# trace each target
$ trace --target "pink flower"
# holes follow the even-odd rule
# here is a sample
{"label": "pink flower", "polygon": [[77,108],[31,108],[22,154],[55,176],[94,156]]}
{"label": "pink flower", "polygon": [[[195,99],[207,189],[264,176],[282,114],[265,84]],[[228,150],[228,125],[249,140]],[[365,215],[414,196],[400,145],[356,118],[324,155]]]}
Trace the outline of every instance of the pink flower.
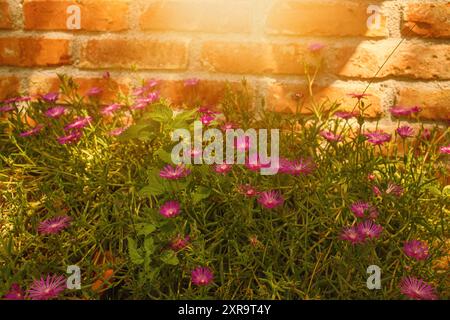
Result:
{"label": "pink flower", "polygon": [[4,113],[9,112],[15,110],[15,107],[11,105],[5,105],[1,107],[0,108],[0,113]]}
{"label": "pink flower", "polygon": [[248,136],[241,136],[237,137],[235,142],[235,146],[238,151],[243,152],[249,150],[250,146],[250,137]]}
{"label": "pink flower", "polygon": [[356,217],[360,218],[364,218],[367,214],[369,218],[374,219],[378,218],[378,212],[376,208],[377,207],[375,207],[369,203],[361,201],[359,201],[354,203],[350,206],[350,210],[354,213]]}
{"label": "pink flower", "polygon": [[68,135],[57,138],[58,143],[62,144],[60,145],[71,144],[79,141],[82,136],[82,132],[80,131],[74,131],[69,134]]}
{"label": "pink flower", "polygon": [[175,251],[179,251],[183,249],[189,245],[190,240],[190,236],[188,235],[187,234],[184,238],[180,235],[179,235],[171,241],[170,244],[171,249]]}
{"label": "pink flower", "polygon": [[45,113],[45,114],[47,117],[57,119],[64,115],[66,111],[66,108],[61,106],[56,106],[58,107],[49,108]]}
{"label": "pink flower", "polygon": [[2,102],[4,104],[12,104],[17,103],[30,101],[32,98],[29,96],[21,96],[23,97],[19,97],[11,98],[7,99]]}
{"label": "pink flower", "polygon": [[50,92],[40,97],[44,100],[44,101],[49,103],[53,103],[57,101],[59,97],[59,93],[57,92]]}
{"label": "pink flower", "polygon": [[356,227],[348,227],[344,228],[340,236],[340,239],[343,240],[348,241],[354,245],[357,244],[364,242],[364,239],[358,231]]}
{"label": "pink flower", "polygon": [[258,201],[261,205],[265,207],[265,208],[272,209],[281,205],[284,203],[284,199],[278,191],[276,191],[272,190],[272,191],[261,192],[259,196]]}
{"label": "pink flower", "polygon": [[320,51],[327,46],[323,45],[325,44],[319,43],[312,43],[308,46],[308,50],[313,53],[316,53]]}
{"label": "pink flower", "polygon": [[166,165],[160,172],[160,177],[171,180],[177,180],[181,178],[183,178],[189,175],[191,171],[187,169],[184,165],[180,164],[175,167],[173,167],[170,165]]}
{"label": "pink flower", "polygon": [[44,125],[40,124],[38,124],[35,128],[31,129],[31,130],[20,133],[20,136],[23,137],[27,137],[36,135],[40,133],[44,127]]}
{"label": "pink flower", "polygon": [[418,279],[414,277],[407,277],[403,278],[400,284],[400,289],[401,293],[413,299],[418,300],[437,300],[438,298],[433,287],[421,279]]}
{"label": "pink flower", "polygon": [[363,239],[367,238],[372,239],[379,238],[383,229],[383,227],[377,224],[370,220],[368,220],[358,224],[356,227],[357,231]]}
{"label": "pink flower", "polygon": [[291,169],[292,165],[291,161],[285,158],[280,158],[279,161],[279,168],[278,172],[284,174],[289,174],[291,173]]}
{"label": "pink flower", "polygon": [[187,87],[195,86],[199,84],[200,80],[197,78],[190,78],[192,79],[187,79],[184,81],[184,85]]}
{"label": "pink flower", "polygon": [[238,191],[242,194],[248,197],[253,197],[259,194],[259,193],[255,188],[248,184],[244,185],[239,186]]}
{"label": "pink flower", "polygon": [[13,283],[11,286],[10,290],[4,295],[4,299],[7,300],[24,300],[24,293],[23,291],[17,283]]}
{"label": "pink flower", "polygon": [[367,97],[371,96],[371,94],[365,93],[349,93],[348,95],[351,97],[356,99],[361,100]]}
{"label": "pink flower", "polygon": [[411,107],[395,106],[389,110],[391,114],[395,117],[409,116],[415,113],[418,113],[422,110],[417,106]]}
{"label": "pink flower", "polygon": [[128,127],[120,127],[122,128],[117,128],[110,131],[109,132],[108,134],[111,136],[119,136],[128,129],[126,128]]}
{"label": "pink flower", "polygon": [[401,136],[399,137],[405,138],[412,137],[414,136],[414,132],[413,128],[412,128],[408,126],[404,126],[397,128],[396,132]]}
{"label": "pink flower", "polygon": [[395,196],[399,197],[403,195],[404,191],[403,187],[401,187],[401,186],[391,182],[389,182],[386,190],[385,191],[386,194],[391,194]]}
{"label": "pink flower", "polygon": [[341,135],[337,135],[330,131],[325,131],[325,130],[320,132],[320,135],[328,141],[331,142],[337,142],[342,141],[342,137]]}
{"label": "pink flower", "polygon": [[368,142],[369,142],[375,145],[381,145],[391,140],[391,136],[390,134],[379,131],[375,131],[377,132],[367,133],[364,135],[368,138]]}
{"label": "pink flower", "polygon": [[155,87],[159,85],[160,81],[156,79],[150,79],[145,86],[146,88],[150,89]]}
{"label": "pink flower", "polygon": [[359,115],[356,111],[354,112],[338,111],[339,112],[335,112],[334,115],[335,116],[342,119],[349,120],[349,119],[357,117]]}
{"label": "pink flower", "polygon": [[215,120],[215,117],[209,114],[205,114],[201,116],[200,121],[201,121],[203,125],[208,125],[213,121]]}
{"label": "pink flower", "polygon": [[64,276],[51,275],[47,275],[46,279],[42,278],[42,276],[40,280],[34,280],[34,281],[31,287],[28,291],[28,297],[33,300],[47,300],[51,299],[56,298],[65,290],[66,286],[66,280]]}
{"label": "pink flower", "polygon": [[375,174],[371,173],[369,175],[368,173],[367,179],[370,181],[374,181],[376,178]]}
{"label": "pink flower", "polygon": [[82,129],[87,126],[92,122],[93,118],[89,116],[85,117],[80,117],[76,118],[73,122],[67,125],[64,129],[66,131],[76,129]]}
{"label": "pink flower", "polygon": [[378,188],[380,187],[374,186],[373,186],[372,190],[375,195],[375,196],[379,197],[382,196],[382,193],[380,189]]}
{"label": "pink flower", "polygon": [[213,280],[214,276],[210,268],[204,267],[199,267],[195,269],[194,269],[191,274],[191,279],[193,284],[199,286],[205,286],[210,284]]}
{"label": "pink flower", "polygon": [[290,165],[289,174],[296,176],[303,175],[307,175],[311,173],[315,168],[316,167],[314,162],[310,159],[304,159],[303,158],[296,160],[292,161]]}
{"label": "pink flower", "polygon": [[40,223],[38,228],[38,232],[41,234],[56,234],[60,232],[70,226],[70,222],[72,221],[72,218],[68,216],[59,216],[57,217],[45,220]]}
{"label": "pink flower", "polygon": [[232,130],[237,128],[237,125],[233,123],[229,122],[225,123],[221,126],[221,128],[223,131]]}
{"label": "pink flower", "polygon": [[448,146],[442,146],[440,149],[440,153],[445,154],[450,154],[450,145]]}
{"label": "pink flower", "polygon": [[102,115],[107,116],[111,116],[113,115],[115,111],[119,110],[121,107],[121,105],[116,103],[115,103],[103,108],[100,112]]}
{"label": "pink flower", "polygon": [[259,157],[255,160],[257,161],[250,161],[250,159],[246,159],[245,167],[251,171],[257,172],[263,168],[267,168],[270,167],[270,163],[266,164],[262,164],[260,161]]}
{"label": "pink flower", "polygon": [[232,165],[224,163],[225,164],[221,164],[215,165],[214,170],[217,173],[221,174],[225,174],[231,171],[232,167]]}
{"label": "pink flower", "polygon": [[160,214],[168,218],[171,218],[176,216],[180,214],[180,204],[176,201],[169,201],[162,205],[161,207],[159,213],[160,211]]}
{"label": "pink flower", "polygon": [[89,97],[97,96],[100,95],[103,91],[103,89],[98,87],[93,87],[89,89],[86,94]]}
{"label": "pink flower", "polygon": [[413,258],[419,261],[422,260],[426,260],[429,256],[429,250],[428,245],[424,242],[417,240],[410,240],[412,241],[405,242],[403,249],[405,254],[409,257]]}

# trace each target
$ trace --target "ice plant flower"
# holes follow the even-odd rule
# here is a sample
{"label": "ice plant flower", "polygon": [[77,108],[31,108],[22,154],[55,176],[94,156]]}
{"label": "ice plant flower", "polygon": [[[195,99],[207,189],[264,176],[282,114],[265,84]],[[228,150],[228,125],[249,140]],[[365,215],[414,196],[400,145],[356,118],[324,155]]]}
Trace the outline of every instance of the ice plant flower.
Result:
{"label": "ice plant flower", "polygon": [[80,131],[74,131],[69,134],[65,136],[60,136],[62,137],[57,138],[58,143],[62,144],[60,145],[71,144],[79,141],[82,136],[82,132]]}
{"label": "ice plant flower", "polygon": [[329,131],[324,130],[320,132],[320,135],[328,141],[331,142],[337,142],[342,141],[342,137],[341,135],[337,135],[330,131]]}
{"label": "ice plant flower", "polygon": [[400,292],[404,295],[415,300],[437,300],[438,296],[436,295],[435,290],[431,285],[420,279],[413,277],[406,277],[401,280],[400,286]]}
{"label": "ice plant flower", "polygon": [[19,284],[15,283],[14,282],[11,286],[10,290],[5,294],[3,298],[6,300],[24,300],[24,293]]}
{"label": "ice plant flower", "polygon": [[103,89],[98,87],[93,87],[89,89],[86,94],[88,97],[92,97],[100,95],[103,91]]}
{"label": "ice plant flower", "polygon": [[245,167],[251,171],[257,172],[263,168],[267,168],[270,167],[270,163],[265,164],[261,163],[259,157],[255,160],[257,161],[250,161],[250,159],[246,159],[245,166]]}
{"label": "ice plant flower", "polygon": [[310,159],[304,159],[302,158],[297,160],[291,161],[289,170],[289,174],[296,176],[303,175],[307,175],[311,173],[315,168],[315,163]]}
{"label": "ice plant flower", "polygon": [[100,112],[103,116],[111,116],[113,115],[115,111],[119,110],[122,107],[120,106],[122,105],[115,103],[103,108]]}
{"label": "ice plant flower", "polygon": [[440,153],[445,154],[450,154],[450,145],[448,146],[442,146],[440,149]]}
{"label": "ice plant flower", "polygon": [[359,115],[358,112],[354,111],[356,112],[340,111],[338,111],[334,113],[334,117],[335,116],[342,119],[349,120],[349,119],[357,117]]}
{"label": "ice plant flower", "polygon": [[161,207],[159,213],[160,211],[160,214],[168,218],[171,218],[176,216],[180,214],[180,204],[176,201],[169,201],[162,205]]}
{"label": "ice plant flower", "polygon": [[375,145],[381,145],[385,143],[390,141],[392,136],[390,134],[382,132],[383,131],[375,131],[377,132],[366,133],[365,136],[367,137],[368,141],[369,142]]}
{"label": "ice plant flower", "polygon": [[377,207],[375,207],[369,203],[361,201],[359,201],[354,203],[350,206],[350,210],[354,213],[356,217],[361,218],[362,218],[366,217],[366,213],[370,219],[375,219],[378,217],[378,212],[376,208]]}
{"label": "ice plant flower", "polygon": [[360,234],[361,238],[365,239],[367,238],[372,239],[379,238],[383,229],[383,227],[377,224],[370,220],[368,220],[358,224],[356,227],[358,233]]}
{"label": "ice plant flower", "polygon": [[349,93],[348,96],[349,96],[356,99],[361,100],[367,97],[371,96],[371,94],[365,93]]}
{"label": "ice plant flower", "polygon": [[385,191],[386,194],[391,194],[395,196],[399,197],[403,195],[404,191],[403,187],[401,187],[401,186],[391,182],[389,182],[386,190]]}
{"label": "ice plant flower", "polygon": [[190,87],[198,85],[200,81],[198,78],[189,78],[191,79],[187,79],[184,81],[184,85],[187,87]]}
{"label": "ice plant flower", "polygon": [[409,257],[413,258],[419,261],[422,260],[426,260],[429,256],[429,249],[428,245],[424,242],[417,240],[413,240],[405,242],[403,249],[404,253]]}
{"label": "ice plant flower", "polygon": [[41,97],[44,101],[49,103],[53,103],[57,101],[59,97],[59,93],[57,92],[51,92],[46,94],[41,96]]}
{"label": "ice plant flower", "polygon": [[20,133],[20,136],[23,137],[28,137],[36,135],[40,133],[44,127],[44,126],[45,125],[39,124],[37,126],[32,129],[31,130]]}
{"label": "ice plant flower", "polygon": [[33,300],[47,300],[51,299],[56,298],[66,289],[66,278],[63,276],[51,275],[47,275],[45,280],[42,276],[39,281],[35,279],[31,287],[28,291],[28,297]]}
{"label": "ice plant flower", "polygon": [[47,234],[56,234],[60,232],[70,226],[70,222],[72,221],[72,218],[68,216],[64,215],[65,216],[60,216],[42,221],[39,225],[38,230],[39,233],[44,235]]}
{"label": "ice plant flower", "polygon": [[45,112],[45,116],[49,117],[50,118],[57,119],[64,115],[66,111],[66,108],[62,106],[58,106],[56,107],[50,108]]}
{"label": "ice plant flower", "polygon": [[170,248],[175,251],[179,251],[183,249],[189,245],[190,240],[190,236],[188,235],[187,235],[183,237],[180,235],[177,236],[177,237],[173,239],[170,243]]}
{"label": "ice plant flower", "polygon": [[214,276],[210,268],[204,267],[198,267],[192,271],[191,276],[191,280],[194,285],[201,286],[205,286],[210,284],[213,280]]}
{"label": "ice plant flower", "polygon": [[190,170],[189,170],[182,164],[181,164],[174,167],[170,165],[166,165],[160,172],[160,177],[170,180],[177,180],[185,177],[189,175],[190,174]]}
{"label": "ice plant flower", "polygon": [[232,165],[224,163],[225,164],[221,164],[215,165],[214,170],[217,173],[221,174],[225,174],[231,171],[232,167]]}
{"label": "ice plant flower", "polygon": [[409,116],[416,113],[418,113],[422,110],[417,106],[411,107],[395,106],[388,111],[395,117]]}
{"label": "ice plant flower", "polygon": [[405,138],[412,137],[414,136],[414,132],[413,128],[412,128],[408,126],[404,126],[397,128],[396,132],[398,133],[401,138]]}
{"label": "ice plant flower", "polygon": [[259,194],[259,193],[255,188],[248,184],[244,185],[240,185],[238,188],[238,191],[242,194],[248,197],[253,197]]}
{"label": "ice plant flower", "polygon": [[281,194],[277,191],[272,190],[272,191],[261,192],[259,196],[258,201],[262,206],[268,209],[272,209],[277,207],[283,204],[284,203],[284,199]]}
{"label": "ice plant flower", "polygon": [[15,110],[15,107],[11,105],[5,105],[1,107],[0,108],[0,113],[4,113],[9,112]]}
{"label": "ice plant flower", "polygon": [[203,125],[208,125],[213,121],[215,120],[215,117],[209,114],[205,114],[201,116],[200,121],[201,121]]}
{"label": "ice plant flower", "polygon": [[76,118],[73,122],[67,125],[64,129],[66,131],[72,130],[75,129],[82,129],[89,125],[92,122],[93,118],[89,116],[85,117],[80,117]]}
{"label": "ice plant flower", "polygon": [[353,244],[353,245],[358,244],[364,242],[364,239],[358,231],[356,227],[347,227],[345,228],[344,228],[340,236],[340,239],[343,240],[347,241]]}
{"label": "ice plant flower", "polygon": [[119,136],[128,129],[126,128],[128,127],[119,127],[121,128],[117,128],[112,130],[108,132],[109,135],[114,137]]}

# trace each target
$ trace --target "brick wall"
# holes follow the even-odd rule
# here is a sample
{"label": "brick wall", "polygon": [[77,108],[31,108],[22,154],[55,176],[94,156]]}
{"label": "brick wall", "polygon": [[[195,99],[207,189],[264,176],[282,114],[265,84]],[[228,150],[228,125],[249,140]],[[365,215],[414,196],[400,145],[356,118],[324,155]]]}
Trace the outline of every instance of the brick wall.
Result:
{"label": "brick wall", "polygon": [[[56,89],[58,85],[55,72],[72,74],[80,84],[80,91],[86,91],[92,86],[106,86],[101,74],[107,69],[116,83],[104,92],[103,100],[110,100],[118,88],[125,90],[138,79],[162,78],[161,93],[177,103],[182,103],[185,90],[182,79],[195,77],[201,79],[198,91],[207,102],[214,103],[221,97],[224,81],[239,82],[244,76],[256,92],[266,97],[269,106],[286,112],[294,108],[293,93],[306,92],[305,64],[311,68],[323,61],[314,90],[319,97],[337,99],[345,106],[354,106],[345,93],[362,91],[370,82],[371,104],[370,117],[382,119],[381,123],[386,126],[395,124],[386,111],[393,105],[418,105],[423,109],[422,118],[446,125],[450,118],[450,2],[445,0],[393,0],[389,1],[365,0],[103,0],[0,0],[0,99],[14,95],[18,92],[44,93]],[[403,38],[402,44],[378,74],[378,69]],[[321,43],[326,46],[318,52],[311,52],[309,45],[313,43]],[[77,25],[77,7],[81,24]]]}

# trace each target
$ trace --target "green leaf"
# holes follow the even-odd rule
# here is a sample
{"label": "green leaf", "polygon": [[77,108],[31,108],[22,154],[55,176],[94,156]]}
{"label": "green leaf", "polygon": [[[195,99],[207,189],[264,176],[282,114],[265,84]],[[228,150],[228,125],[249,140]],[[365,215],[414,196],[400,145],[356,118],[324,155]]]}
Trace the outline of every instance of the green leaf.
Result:
{"label": "green leaf", "polygon": [[156,230],[156,226],[152,225],[154,224],[145,223],[141,223],[136,225],[137,234],[146,236],[152,233]]}
{"label": "green leaf", "polygon": [[159,170],[154,168],[150,170],[149,171],[149,176],[148,174],[149,185],[146,186],[139,191],[140,196],[156,196],[164,194],[167,190],[167,188],[166,184],[159,176]]}
{"label": "green leaf", "polygon": [[163,253],[161,256],[161,260],[165,263],[171,265],[178,265],[179,263],[179,261],[177,257],[175,252],[173,250],[169,250],[164,252]]}
{"label": "green leaf", "polygon": [[129,253],[130,258],[133,264],[135,264],[139,265],[143,263],[144,261],[144,260],[140,254],[135,241],[132,238],[128,237],[127,237]]}
{"label": "green leaf", "polygon": [[147,115],[153,120],[162,123],[167,123],[171,121],[172,121],[173,113],[172,109],[165,105],[159,104],[154,107],[154,109]]}
{"label": "green leaf", "polygon": [[162,148],[155,152],[155,156],[156,155],[163,161],[169,164],[173,164],[171,157],[171,153],[168,152]]}
{"label": "green leaf", "polygon": [[146,237],[144,241],[144,248],[146,257],[149,257],[155,250],[154,242],[153,238],[149,237]]}
{"label": "green leaf", "polygon": [[195,192],[192,195],[192,199],[194,204],[196,204],[205,199],[209,197],[211,192],[211,189],[207,187],[203,186],[198,186],[200,187],[197,187]]}

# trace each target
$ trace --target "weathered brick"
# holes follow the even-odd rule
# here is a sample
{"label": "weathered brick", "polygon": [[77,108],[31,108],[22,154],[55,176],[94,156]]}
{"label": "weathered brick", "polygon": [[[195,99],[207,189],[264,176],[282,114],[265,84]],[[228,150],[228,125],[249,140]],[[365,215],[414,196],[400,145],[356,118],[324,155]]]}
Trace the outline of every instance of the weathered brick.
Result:
{"label": "weathered brick", "polygon": [[[266,96],[267,101],[267,105],[279,112],[288,113],[296,111],[299,102],[303,103],[300,112],[307,114],[311,114],[312,100],[310,96],[308,87],[307,85],[276,83],[269,86]],[[328,87],[320,86],[313,86],[314,103],[321,104],[324,102],[329,102],[327,106],[331,107],[332,103],[336,102],[340,104],[339,110],[344,111],[353,111],[358,101],[348,95],[351,93],[360,93],[364,91],[365,87],[354,87],[344,88],[333,86]],[[374,90],[370,90],[366,93],[372,94],[367,97],[366,105],[369,106],[365,113],[366,118],[374,118],[379,117],[383,114],[380,93]],[[293,95],[299,95],[302,97],[300,100]]]}
{"label": "weathered brick", "polygon": [[246,33],[250,31],[251,25],[251,4],[247,1],[214,0],[210,1],[195,2],[193,1],[158,1],[150,4],[140,18],[140,26],[142,30],[165,30],[188,31],[201,31],[219,33],[233,32]]}
{"label": "weathered brick", "polygon": [[448,121],[450,120],[450,87],[448,86],[437,89],[435,88],[429,88],[425,86],[422,87],[416,86],[402,86],[397,88],[396,103],[397,105],[406,106],[419,106],[422,110],[419,115],[422,119]]}
{"label": "weathered brick", "polygon": [[106,0],[83,0],[79,1],[49,0],[25,0],[23,7],[25,29],[38,30],[68,30],[67,23],[67,19],[72,15],[67,12],[68,6],[75,5],[80,8],[80,30],[89,31],[120,31],[128,28],[128,23],[127,19],[128,13],[128,1]]}
{"label": "weathered brick", "polygon": [[402,33],[405,35],[416,35],[425,37],[442,38],[450,38],[450,2],[444,3],[429,2],[427,3],[407,3],[403,19],[403,24]]}
{"label": "weathered brick", "polygon": [[338,1],[334,2],[313,0],[303,1],[290,1],[282,0],[274,3],[269,14],[266,25],[266,32],[270,34],[299,35],[326,36],[358,36],[381,37],[388,36],[388,30],[386,24],[386,17],[380,13],[380,25],[376,28],[368,28],[368,20],[373,12],[369,10],[369,5],[380,5],[380,1],[365,1],[360,0],[352,1]]}
{"label": "weathered brick", "polygon": [[56,66],[69,64],[71,60],[69,45],[69,40],[59,39],[55,39],[33,38],[28,37],[24,38],[0,38],[0,65],[16,66],[20,67],[49,66]]}
{"label": "weathered brick", "polygon": [[177,70],[186,69],[188,62],[188,43],[183,41],[164,41],[124,39],[116,40],[104,39],[106,40],[90,40],[84,43],[81,52],[80,62],[79,67],[93,69],[102,68],[121,68],[128,69],[133,66],[142,69],[165,70]]}
{"label": "weathered brick", "polygon": [[3,0],[4,1],[0,1],[0,29],[12,29],[13,27],[13,25],[9,8],[8,2]]}
{"label": "weathered brick", "polygon": [[8,76],[6,77],[0,77],[0,101],[5,99],[8,98],[18,96],[18,92],[20,91],[20,80],[16,77],[12,76]]}

